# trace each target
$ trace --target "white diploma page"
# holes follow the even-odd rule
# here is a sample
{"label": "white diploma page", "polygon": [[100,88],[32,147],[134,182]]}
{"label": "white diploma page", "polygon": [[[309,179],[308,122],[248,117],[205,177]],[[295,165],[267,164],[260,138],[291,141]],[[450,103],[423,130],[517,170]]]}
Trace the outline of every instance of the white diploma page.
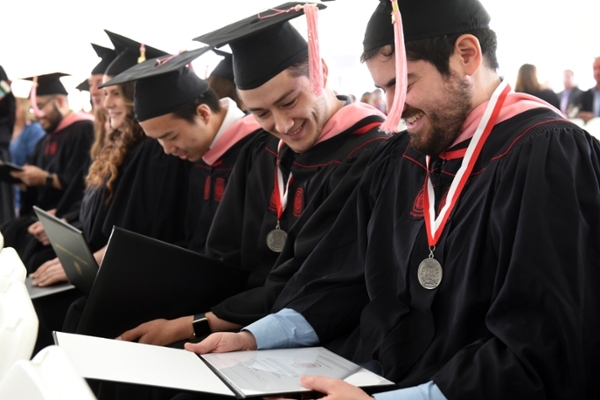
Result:
{"label": "white diploma page", "polygon": [[285,349],[206,354],[202,356],[232,387],[239,397],[250,397],[255,396],[306,392],[310,391],[300,384],[300,375],[318,375],[345,380],[349,383],[361,387],[393,385],[392,382],[365,369],[321,347],[313,348]]}
{"label": "white diploma page", "polygon": [[224,383],[196,354],[185,350],[81,335],[58,332],[54,332],[56,344],[65,350],[80,375],[86,378],[117,382],[130,383],[225,395],[233,397],[234,394]]}

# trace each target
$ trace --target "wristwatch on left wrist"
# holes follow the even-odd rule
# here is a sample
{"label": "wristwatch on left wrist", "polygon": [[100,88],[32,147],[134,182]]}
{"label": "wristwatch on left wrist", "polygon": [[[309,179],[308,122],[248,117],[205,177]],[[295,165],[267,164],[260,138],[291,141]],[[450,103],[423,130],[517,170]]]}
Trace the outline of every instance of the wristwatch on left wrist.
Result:
{"label": "wristwatch on left wrist", "polygon": [[45,183],[48,186],[53,186],[54,180],[54,173],[50,172],[48,172],[48,174],[46,178]]}
{"label": "wristwatch on left wrist", "polygon": [[211,333],[209,322],[204,313],[199,313],[194,315],[192,324],[194,332],[195,338],[203,338]]}

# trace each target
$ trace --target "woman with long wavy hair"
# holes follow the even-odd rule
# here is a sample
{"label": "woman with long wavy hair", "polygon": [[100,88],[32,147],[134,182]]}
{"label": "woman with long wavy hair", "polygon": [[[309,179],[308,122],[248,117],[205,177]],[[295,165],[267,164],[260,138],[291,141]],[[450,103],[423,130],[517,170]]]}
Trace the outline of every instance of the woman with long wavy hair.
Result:
{"label": "woman with long wavy hair", "polygon": [[[104,126],[104,132],[98,132],[92,154],[93,158],[86,180],[86,189],[80,209],[79,224],[86,240],[99,265],[114,225],[169,243],[182,244],[185,239],[184,227],[190,162],[166,155],[157,141],[147,138],[135,118],[133,110],[133,83],[105,87],[103,105],[106,111],[108,124]],[[40,287],[68,280],[58,259],[54,259],[43,264],[31,276]],[[73,317],[68,317],[64,327],[53,328],[69,331],[75,330],[85,302],[85,296],[73,303]],[[109,66],[103,79],[104,83],[132,65],[128,62],[117,69]],[[113,61],[119,63],[119,56]],[[40,342],[35,348],[42,348]]]}

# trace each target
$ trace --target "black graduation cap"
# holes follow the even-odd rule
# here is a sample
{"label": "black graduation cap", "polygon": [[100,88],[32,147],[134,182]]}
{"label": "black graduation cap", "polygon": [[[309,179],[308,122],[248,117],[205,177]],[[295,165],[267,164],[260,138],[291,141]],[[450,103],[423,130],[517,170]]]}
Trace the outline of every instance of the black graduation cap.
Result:
{"label": "black graduation cap", "polygon": [[168,53],[140,43],[128,38],[106,30],[105,31],[115,47],[116,56],[113,61],[109,64],[104,73],[109,76],[115,76],[138,63],[141,58],[143,62],[147,58],[155,58],[169,54]]}
{"label": "black graduation cap", "polygon": [[213,70],[210,75],[219,77],[223,78],[232,82],[234,81],[233,64],[232,54],[221,50],[213,49],[213,52],[218,55],[224,57],[219,63]]}
{"label": "black graduation cap", "polygon": [[59,79],[64,76],[68,76],[70,74],[60,73],[52,73],[50,74],[40,75],[36,77],[23,78],[26,80],[34,81],[37,77],[36,96],[51,95],[66,95],[68,94],[65,88]]}
{"label": "black graduation cap", "polygon": [[178,55],[168,55],[147,60],[128,69],[99,87],[105,87],[135,81],[134,102],[134,112],[139,122],[176,111],[207,91],[209,87],[208,83],[200,78],[191,70],[187,66],[190,62],[211,49],[207,46],[196,50],[183,52]]}
{"label": "black graduation cap", "polygon": [[89,91],[90,89],[90,87],[88,79],[86,79],[76,86],[76,89],[80,91]]}
{"label": "black graduation cap", "polygon": [[117,54],[115,50],[101,46],[91,43],[92,46],[97,55],[102,60],[92,69],[91,75],[104,74],[111,62],[116,58]]}
{"label": "black graduation cap", "polygon": [[[406,42],[460,33],[474,29],[488,28],[490,19],[489,15],[478,0],[398,0],[398,4],[402,17],[404,40]],[[394,43],[394,33],[391,21],[392,5],[390,0],[380,0],[379,4],[368,23],[363,43],[364,50],[368,51]]]}
{"label": "black graduation cap", "polygon": [[0,80],[7,81],[8,81],[8,78],[6,73],[2,66],[0,66]]}
{"label": "black graduation cap", "polygon": [[[248,90],[257,88],[287,68],[301,60],[308,57],[308,44],[299,33],[288,21],[304,14],[303,7],[307,2],[288,2],[277,7],[266,10],[207,34],[198,37],[193,40],[211,45],[217,48],[229,43],[233,56],[233,63],[234,81],[239,90]],[[322,4],[314,4],[321,10],[327,7]]]}

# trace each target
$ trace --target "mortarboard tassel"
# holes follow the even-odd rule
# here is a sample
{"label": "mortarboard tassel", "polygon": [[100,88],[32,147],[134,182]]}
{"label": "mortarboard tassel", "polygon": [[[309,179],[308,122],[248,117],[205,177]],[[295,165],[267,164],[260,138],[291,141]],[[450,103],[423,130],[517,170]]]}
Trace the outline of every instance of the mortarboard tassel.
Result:
{"label": "mortarboard tassel", "polygon": [[41,118],[45,116],[45,113],[37,107],[37,97],[36,95],[38,83],[38,78],[36,75],[33,79],[33,85],[31,90],[30,99],[30,104],[34,112],[34,114],[37,118]]}
{"label": "mortarboard tassel", "polygon": [[145,54],[146,50],[145,49],[145,45],[142,43],[140,46],[140,55],[137,60],[138,64],[143,62],[146,61],[146,56]]}
{"label": "mortarboard tassel", "polygon": [[304,7],[304,11],[307,20],[308,34],[309,69],[309,74],[313,93],[317,96],[321,96],[323,89],[323,73],[322,62],[320,54],[320,47],[318,35],[318,7],[313,4],[306,4]]}
{"label": "mortarboard tassel", "polygon": [[385,121],[381,126],[382,131],[390,134],[399,132],[401,128],[401,120],[406,98],[407,86],[407,73],[406,56],[403,33],[402,20],[398,5],[396,0],[390,0],[392,4],[392,23],[394,26],[394,36],[395,46],[394,50],[395,56],[395,67],[396,83],[394,95],[394,100],[389,110],[388,115]]}

